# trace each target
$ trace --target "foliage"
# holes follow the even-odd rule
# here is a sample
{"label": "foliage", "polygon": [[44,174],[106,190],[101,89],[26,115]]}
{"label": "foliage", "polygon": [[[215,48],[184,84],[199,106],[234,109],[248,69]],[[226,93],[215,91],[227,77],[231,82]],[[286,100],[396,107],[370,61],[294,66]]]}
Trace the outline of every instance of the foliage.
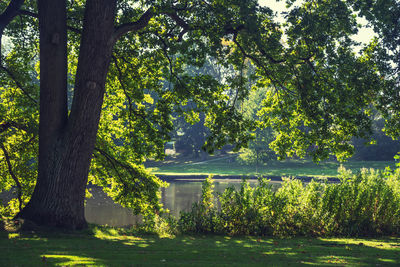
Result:
{"label": "foliage", "polygon": [[[0,213],[6,216],[10,216],[16,213],[27,203],[33,190],[37,173],[37,165],[36,156],[38,149],[38,104],[31,99],[38,99],[38,87],[35,68],[29,60],[25,58],[19,58],[15,52],[10,52],[7,57],[2,59],[2,64],[7,65],[7,71],[0,72],[0,77],[3,81],[0,91],[0,191],[13,192],[14,200],[10,201],[8,205],[0,208]],[[24,51],[31,56],[35,54],[27,49]],[[16,45],[15,49],[24,49]],[[12,80],[18,76],[18,81]]]}
{"label": "foliage", "polygon": [[350,1],[358,15],[365,18],[378,36],[366,49],[370,49],[370,54],[376,63],[381,75],[381,79],[385,82],[382,93],[378,97],[377,102],[377,107],[385,120],[385,133],[394,138],[399,139],[400,135],[400,104],[399,100],[400,78],[400,22],[398,19],[400,15],[400,3],[396,0],[371,0],[369,1],[355,0]]}
{"label": "foliage", "polygon": [[[312,155],[314,160],[327,159],[330,150],[340,161],[352,155],[353,150],[350,142],[351,136],[366,137],[371,133],[370,109],[384,83],[375,67],[375,62],[372,56],[374,49],[366,49],[362,55],[357,56],[352,47],[356,44],[348,37],[357,32],[357,23],[352,15],[352,8],[350,2],[333,0],[316,2],[306,0],[302,5],[292,8],[287,17],[287,54],[292,65],[293,72],[281,82],[284,90],[275,87],[274,91],[269,92],[264,102],[264,123],[278,132],[276,139],[272,142],[271,146],[282,158],[296,155],[302,157],[308,152]],[[268,79],[264,77],[258,81],[263,84],[268,83]],[[294,1],[287,1],[291,7]]]}
{"label": "foliage", "polygon": [[181,212],[180,217],[178,223],[178,229],[183,232],[188,232],[207,233],[218,232],[215,227],[219,224],[216,223],[217,217],[217,209],[215,206],[215,201],[213,193],[213,188],[214,188],[212,176],[210,174],[204,181],[202,185],[202,192],[200,201],[198,203],[194,203],[190,212]]}
{"label": "foliage", "polygon": [[[193,101],[190,101],[179,107],[184,113],[178,112],[174,114],[174,131],[173,138],[176,142],[175,147],[178,152],[184,156],[192,156],[197,158],[204,154],[203,148],[202,148],[206,141],[207,137],[210,133],[209,129],[205,125],[206,115],[207,111]],[[202,66],[187,65],[185,68],[189,76],[202,76],[214,79],[220,83],[225,80],[236,74],[234,69],[220,65],[216,59],[206,57]],[[226,94],[230,94],[229,89],[225,88]]]}
{"label": "foliage", "polygon": [[[207,232],[234,235],[260,235],[293,236],[303,235],[312,236],[365,236],[390,235],[400,230],[400,169],[393,171],[389,169],[384,172],[364,169],[356,174],[342,168],[340,172],[340,183],[329,183],[314,180],[307,184],[303,184],[300,180],[287,178],[283,182],[281,187],[276,190],[264,179],[260,179],[258,186],[252,187],[244,180],[239,191],[232,187],[225,190],[223,194],[219,196],[220,207],[218,211],[211,206],[204,205],[204,198],[198,203],[194,205],[191,212],[183,214],[179,221],[181,232]],[[206,183],[202,192],[211,186]],[[203,224],[204,220],[209,220],[207,224]],[[204,216],[211,213],[213,216]]]}
{"label": "foliage", "polygon": [[[259,163],[264,163],[272,159],[276,159],[275,153],[269,148],[269,144],[274,140],[274,134],[271,128],[267,127],[258,127],[252,130],[251,133],[253,138],[249,141],[247,147],[241,149],[240,154],[238,158],[239,162],[246,164],[254,164],[254,163],[258,166]],[[255,87],[249,94],[248,98],[245,99],[241,105],[245,117],[256,121],[261,119],[258,113],[262,107],[262,102],[268,90],[272,90],[267,88],[259,88]]]}
{"label": "foliage", "polygon": [[354,144],[355,153],[352,158],[358,160],[365,160],[369,161],[374,160],[392,160],[395,154],[400,151],[400,144],[399,140],[394,140],[383,132],[385,121],[381,118],[374,118],[373,125],[374,131],[372,136],[373,142],[367,143],[367,140],[363,139],[353,139],[352,143]]}
{"label": "foliage", "polygon": [[186,121],[185,116],[179,116],[175,119],[174,124],[176,131],[174,139],[176,140],[175,144],[175,148],[177,152],[184,156],[191,156],[197,159],[203,152],[202,147],[205,143],[208,130],[204,125],[205,121],[205,115],[203,111],[199,113],[194,113],[199,117],[195,120],[190,123]]}

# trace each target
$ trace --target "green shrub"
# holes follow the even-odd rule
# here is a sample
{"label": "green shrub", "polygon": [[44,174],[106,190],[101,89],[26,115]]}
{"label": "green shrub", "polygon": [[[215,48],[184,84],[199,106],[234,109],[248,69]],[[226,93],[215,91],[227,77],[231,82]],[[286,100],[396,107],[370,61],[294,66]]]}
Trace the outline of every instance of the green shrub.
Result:
{"label": "green shrub", "polygon": [[181,232],[220,233],[234,235],[264,235],[287,236],[301,235],[314,236],[356,236],[389,235],[400,231],[400,168],[394,171],[388,170],[382,172],[364,169],[355,174],[342,168],[340,170],[339,183],[327,183],[323,181],[315,181],[305,184],[296,179],[284,178],[281,186],[278,190],[274,190],[268,180],[260,179],[258,186],[252,187],[244,179],[238,191],[233,187],[227,188],[218,198],[220,209],[216,208],[213,192],[212,177],[207,178],[203,185],[202,196],[200,202],[194,204],[190,212],[182,213],[178,223]]}
{"label": "green shrub", "polygon": [[203,181],[202,186],[202,191],[201,198],[199,203],[194,203],[190,212],[181,212],[179,221],[178,222],[178,227],[181,232],[210,233],[218,232],[217,227],[219,225],[218,221],[217,212],[217,208],[215,207],[216,201],[214,197],[214,187],[212,175],[210,175]]}

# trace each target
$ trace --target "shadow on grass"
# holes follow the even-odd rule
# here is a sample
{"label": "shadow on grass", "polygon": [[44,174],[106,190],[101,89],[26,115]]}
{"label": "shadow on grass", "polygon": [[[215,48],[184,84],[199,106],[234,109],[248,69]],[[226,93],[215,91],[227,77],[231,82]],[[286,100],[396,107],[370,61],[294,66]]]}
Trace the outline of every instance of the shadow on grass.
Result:
{"label": "shadow on grass", "polygon": [[265,237],[232,237],[211,235],[199,236],[180,236],[173,238],[159,238],[155,236],[135,236],[122,234],[113,229],[95,228],[94,230],[77,233],[62,234],[52,233],[39,234],[31,233],[11,234],[4,232],[0,234],[0,266],[49,266],[58,265],[63,266],[72,265],[111,266],[172,265],[193,265],[197,266],[216,265],[289,265],[348,265],[354,266],[363,265],[385,266],[390,265],[397,266],[400,262],[400,238],[370,239],[355,239],[333,238],[328,239],[304,238],[281,239]]}

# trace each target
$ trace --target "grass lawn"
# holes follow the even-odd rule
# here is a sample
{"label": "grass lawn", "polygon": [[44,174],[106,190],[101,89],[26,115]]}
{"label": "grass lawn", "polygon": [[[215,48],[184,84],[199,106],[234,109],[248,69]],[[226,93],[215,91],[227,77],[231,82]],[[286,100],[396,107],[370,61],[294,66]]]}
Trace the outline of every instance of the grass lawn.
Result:
{"label": "grass lawn", "polygon": [[189,266],[241,265],[246,266],[293,266],[304,265],[327,266],[395,266],[400,264],[400,238],[359,239],[343,238],[300,238],[282,239],[266,237],[259,238],[253,237],[199,236],[180,236],[172,238],[161,238],[154,236],[142,236],[126,235],[113,229],[94,227],[93,230],[82,232],[66,234],[57,234],[53,233],[43,234],[24,234],[0,232],[0,266],[101,266],[154,266],[165,265],[174,266],[178,265]]}
{"label": "grass lawn", "polygon": [[153,162],[146,164],[154,174],[172,175],[198,175],[202,174],[229,175],[248,175],[252,176],[256,175],[273,176],[299,176],[322,177],[334,177],[338,175],[337,171],[341,163],[346,169],[350,169],[356,172],[363,168],[385,169],[386,165],[394,169],[395,161],[351,161],[343,163],[333,162],[324,162],[316,164],[309,160],[297,160],[271,161],[264,165],[258,167],[258,172],[257,174],[255,165],[241,165],[229,159],[223,158],[219,159],[217,158],[203,163],[182,160],[178,160],[167,162]]}

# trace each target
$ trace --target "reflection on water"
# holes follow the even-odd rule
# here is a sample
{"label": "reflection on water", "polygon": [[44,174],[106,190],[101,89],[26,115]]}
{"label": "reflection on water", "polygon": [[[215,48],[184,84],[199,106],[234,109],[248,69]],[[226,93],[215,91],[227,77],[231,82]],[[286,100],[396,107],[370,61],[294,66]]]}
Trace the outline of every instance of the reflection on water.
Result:
{"label": "reflection on water", "polygon": [[[131,211],[116,204],[99,188],[93,188],[92,191],[93,198],[87,199],[85,207],[85,215],[88,222],[97,224],[114,226],[119,227],[137,224],[140,220],[138,216],[134,216]],[[180,211],[189,211],[193,203],[200,200],[201,190],[201,182],[184,182],[179,181],[175,182],[170,182],[170,187],[162,189],[162,202],[165,208],[169,210],[171,214],[177,217],[179,216]],[[223,192],[227,187],[232,186],[238,188],[240,185],[240,180],[233,180],[214,182],[215,187],[214,192]],[[250,184],[255,184],[257,181],[250,181]]]}
{"label": "reflection on water", "polygon": [[106,225],[118,227],[133,225],[140,221],[138,216],[133,215],[129,209],[123,207],[118,204],[114,203],[112,199],[105,194],[101,189],[96,187],[91,189],[92,197],[86,200],[85,207],[85,216],[88,222],[102,225]]}

